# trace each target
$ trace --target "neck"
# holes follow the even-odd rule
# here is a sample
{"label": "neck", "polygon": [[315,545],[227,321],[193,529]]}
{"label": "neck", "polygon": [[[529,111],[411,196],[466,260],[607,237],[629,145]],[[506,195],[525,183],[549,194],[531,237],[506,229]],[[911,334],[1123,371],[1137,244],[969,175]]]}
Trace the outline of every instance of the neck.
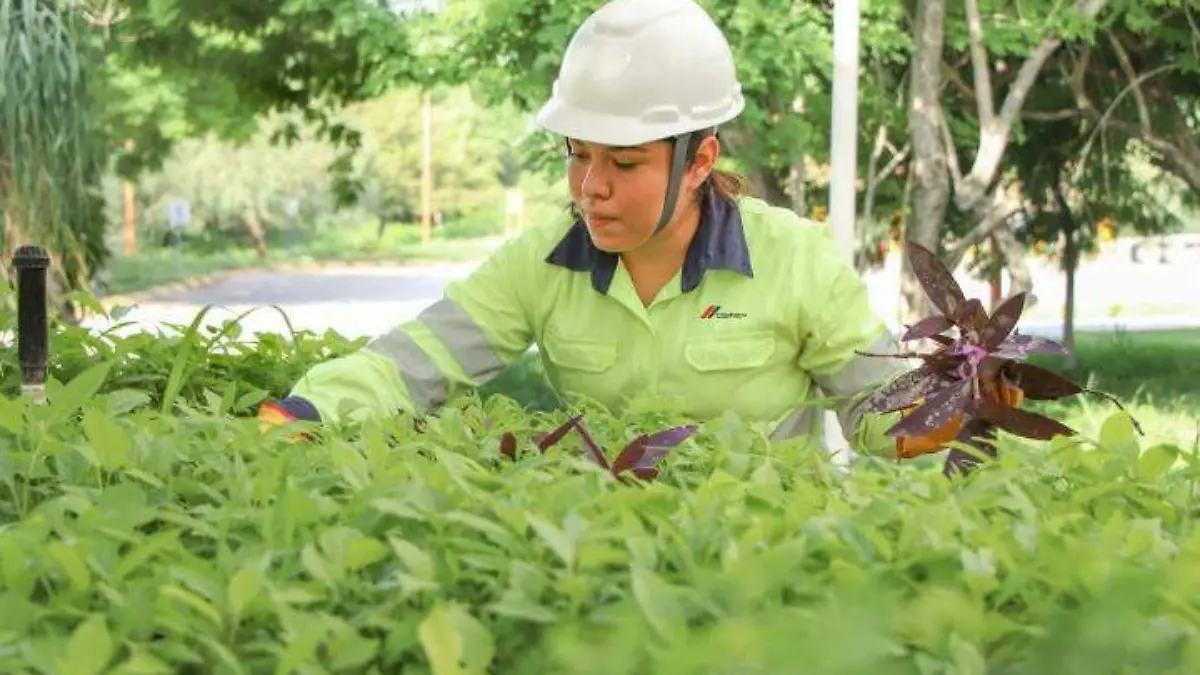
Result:
{"label": "neck", "polygon": [[692,239],[700,223],[700,208],[693,200],[687,200],[686,205],[682,203],[670,222],[656,235],[636,250],[621,254],[621,258],[643,301],[647,304],[681,267]]}

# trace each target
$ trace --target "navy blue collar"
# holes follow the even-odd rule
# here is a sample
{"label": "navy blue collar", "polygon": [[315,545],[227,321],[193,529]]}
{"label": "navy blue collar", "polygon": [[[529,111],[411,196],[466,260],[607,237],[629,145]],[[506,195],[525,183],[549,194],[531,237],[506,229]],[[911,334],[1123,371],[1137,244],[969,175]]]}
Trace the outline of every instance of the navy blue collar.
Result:
{"label": "navy blue collar", "polygon": [[[709,187],[703,191],[700,222],[687,250],[681,274],[681,290],[685,293],[692,291],[701,283],[706,272],[711,269],[728,269],[753,279],[750,254],[739,209],[731,200],[719,196]],[[607,294],[617,267],[618,255],[600,250],[594,246],[583,221],[577,218],[572,226],[544,261],[578,272],[590,272],[593,289],[602,294]]]}

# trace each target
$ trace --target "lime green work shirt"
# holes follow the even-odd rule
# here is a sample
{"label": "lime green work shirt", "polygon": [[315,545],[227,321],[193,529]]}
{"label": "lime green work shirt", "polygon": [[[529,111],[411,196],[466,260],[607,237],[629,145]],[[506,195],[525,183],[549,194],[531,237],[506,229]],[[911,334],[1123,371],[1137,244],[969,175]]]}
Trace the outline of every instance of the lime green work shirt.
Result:
{"label": "lime green work shirt", "polygon": [[680,270],[648,307],[641,303],[620,257],[594,248],[583,222],[566,219],[529,228],[502,246],[467,277],[449,284],[443,297],[415,318],[372,340],[361,351],[314,366],[296,385],[290,398],[323,420],[431,412],[462,388],[481,386],[536,344],[552,387],[566,400],[581,395],[618,413],[630,400],[662,396],[678,402],[684,414],[702,422],[732,410],[744,420],[769,423],[776,439],[810,433],[823,410],[805,403],[816,397],[843,397],[836,409],[851,447],[859,452],[895,452],[884,432],[894,418],[862,413],[863,395],[898,372],[896,360],[855,355],[856,350],[892,352],[897,346],[886,326],[870,309],[865,283],[840,256],[826,227],[752,197],[730,201],[710,193],[703,199],[701,221]]}

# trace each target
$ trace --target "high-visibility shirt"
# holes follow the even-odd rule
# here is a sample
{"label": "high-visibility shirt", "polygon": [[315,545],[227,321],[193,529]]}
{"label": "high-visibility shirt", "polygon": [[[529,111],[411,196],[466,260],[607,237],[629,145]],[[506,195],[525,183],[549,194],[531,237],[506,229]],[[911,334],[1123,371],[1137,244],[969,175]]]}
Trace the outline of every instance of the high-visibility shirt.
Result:
{"label": "high-visibility shirt", "polygon": [[563,399],[583,398],[618,413],[647,399],[675,404],[680,414],[701,422],[731,411],[745,421],[766,425],[775,440],[813,432],[824,410],[812,400],[839,396],[835,409],[852,450],[874,454],[895,452],[895,443],[884,433],[897,417],[863,412],[863,395],[901,371],[899,360],[857,355],[857,351],[894,353],[897,344],[883,321],[872,312],[863,280],[841,256],[826,227],[752,197],[727,199],[708,192],[702,201],[701,219],[681,268],[647,307],[643,305],[619,256],[595,248],[583,223],[568,216],[529,228],[502,245],[466,278],[449,283],[442,298],[416,317],[375,338],[358,351],[314,366],[295,386],[289,398],[278,404],[287,416],[332,421],[431,412],[464,388],[481,386],[536,344],[551,386]]}

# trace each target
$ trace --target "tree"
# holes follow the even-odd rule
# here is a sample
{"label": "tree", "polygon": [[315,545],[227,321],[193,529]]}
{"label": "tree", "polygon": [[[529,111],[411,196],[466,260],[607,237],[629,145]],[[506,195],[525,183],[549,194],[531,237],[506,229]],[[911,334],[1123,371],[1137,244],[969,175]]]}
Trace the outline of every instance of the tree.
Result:
{"label": "tree", "polygon": [[1131,139],[1143,148],[1152,164],[1181,178],[1191,189],[1193,198],[1200,195],[1200,144],[1195,133],[1200,121],[1200,86],[1196,75],[1200,74],[1200,28],[1200,0],[1166,0],[1162,2],[1133,4],[1111,19],[1094,43],[1077,45],[1063,54],[1058,65],[1063,82],[1071,94],[1061,107],[1042,113],[1053,116],[1085,119],[1094,124],[1081,153],[1084,159],[1108,151],[1109,146]]}
{"label": "tree", "polygon": [[1087,158],[1083,154],[1093,124],[1085,118],[1065,117],[1027,123],[1023,143],[1013,147],[1012,162],[1022,187],[1025,224],[1015,235],[1024,246],[1042,244],[1050,255],[1058,259],[1066,279],[1063,344],[1068,348],[1068,367],[1074,366],[1075,275],[1081,255],[1096,249],[1100,240],[1100,228],[1103,223],[1122,223],[1126,227],[1142,233],[1162,232],[1180,226],[1178,218],[1153,191],[1147,172],[1138,169],[1147,164],[1145,155],[1133,149],[1118,148],[1099,157]]}
{"label": "tree", "polygon": [[[917,38],[912,57],[913,76],[910,112],[916,180],[914,199],[916,215],[905,237],[933,250],[941,250],[948,205],[966,217],[972,227],[944,257],[952,270],[975,243],[992,234],[1013,263],[1024,258],[1006,226],[1021,204],[1001,179],[1001,163],[1021,112],[1046,63],[1065,41],[1091,37],[1097,16],[1109,0],[1076,0],[1068,6],[1044,2],[1035,7],[1025,5],[1014,15],[982,11],[979,0],[964,0],[961,23],[953,22],[945,0],[918,0],[914,20]],[[929,310],[906,260],[902,289],[911,315],[921,315]],[[951,95],[957,93],[974,104],[974,117],[962,107],[943,104],[947,79]],[[951,47],[966,51],[966,58],[946,60],[943,52],[948,36]],[[996,105],[997,84],[1007,85],[1001,105]],[[957,70],[969,66],[971,84],[967,84]],[[988,54],[1002,57],[995,66]],[[948,35],[947,26],[957,29]],[[1013,68],[1009,60],[1020,62]]]}
{"label": "tree", "polygon": [[[395,85],[419,80],[424,67],[411,54],[409,25],[383,3],[352,0],[257,0],[249,3],[236,0],[126,0],[125,12],[97,25],[102,28],[105,83],[105,123],[116,148],[132,137],[136,149],[122,153],[118,167],[123,174],[135,174],[141,167],[157,167],[177,140],[213,133],[226,140],[249,141],[258,129],[258,121],[268,114],[294,112],[322,138],[353,151],[359,136],[332,113],[348,103],[370,99]],[[299,123],[289,123],[280,130],[277,139],[288,141],[299,139]],[[343,173],[349,169],[348,156],[333,167]]]}
{"label": "tree", "polygon": [[105,259],[103,205],[98,186],[103,164],[102,138],[87,112],[93,83],[91,71],[75,47],[79,26],[71,12],[60,10],[52,0],[0,0],[0,119],[0,207],[3,217],[3,251],[6,264],[16,247],[30,243],[43,246],[51,256],[51,301],[68,315],[74,313],[65,293],[86,284],[92,270]]}

